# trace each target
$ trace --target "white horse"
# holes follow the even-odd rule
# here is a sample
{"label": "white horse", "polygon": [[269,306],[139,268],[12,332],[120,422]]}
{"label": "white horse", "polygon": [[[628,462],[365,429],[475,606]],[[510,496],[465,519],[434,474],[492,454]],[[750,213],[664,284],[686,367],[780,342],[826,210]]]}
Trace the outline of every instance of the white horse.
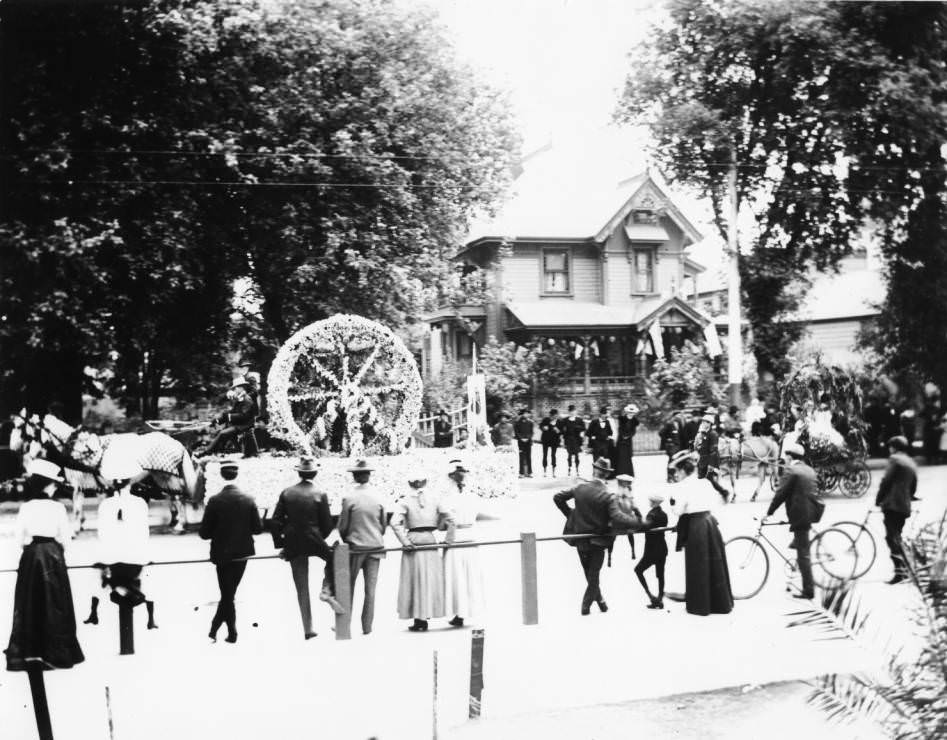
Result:
{"label": "white horse", "polygon": [[770,471],[770,467],[778,464],[780,455],[780,443],[771,437],[765,436],[750,436],[741,440],[736,438],[721,436],[719,440],[719,449],[721,468],[727,471],[730,478],[732,495],[730,502],[735,501],[735,481],[740,475],[743,464],[748,463],[756,466],[757,484],[750,501],[755,501]]}
{"label": "white horse", "polygon": [[41,419],[35,415],[29,418],[23,412],[17,420],[10,442],[11,450],[21,452],[27,460],[33,457],[45,457],[62,466],[67,481],[73,489],[74,516],[78,532],[82,525],[82,503],[85,492],[105,493],[113,482],[107,475],[115,460],[134,460],[143,471],[131,482],[148,481],[168,496],[171,519],[170,524],[176,533],[182,533],[187,522],[187,506],[178,507],[178,499],[188,500],[194,508],[200,507],[204,496],[204,473],[202,468],[196,467],[190,455],[180,442],[161,432],[99,435],[80,428],[74,428],[49,413]]}

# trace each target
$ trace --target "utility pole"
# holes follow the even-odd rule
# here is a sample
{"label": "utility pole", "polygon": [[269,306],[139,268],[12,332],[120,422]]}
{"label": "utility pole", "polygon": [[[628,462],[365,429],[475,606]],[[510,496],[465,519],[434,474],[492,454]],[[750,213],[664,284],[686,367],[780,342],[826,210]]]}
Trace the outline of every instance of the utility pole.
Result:
{"label": "utility pole", "polygon": [[739,250],[737,230],[737,224],[739,204],[737,189],[737,163],[735,146],[731,146],[731,158],[728,177],[728,185],[730,212],[728,227],[729,268],[728,275],[728,383],[731,404],[739,406],[743,363],[741,324],[741,288],[739,266]]}

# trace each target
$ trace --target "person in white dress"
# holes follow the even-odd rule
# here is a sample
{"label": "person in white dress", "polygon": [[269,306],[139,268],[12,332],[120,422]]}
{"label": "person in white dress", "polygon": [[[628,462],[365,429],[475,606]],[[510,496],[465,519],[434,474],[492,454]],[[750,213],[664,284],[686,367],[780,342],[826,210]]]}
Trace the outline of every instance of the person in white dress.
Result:
{"label": "person in white dress", "polygon": [[[114,495],[102,501],[98,510],[98,534],[99,552],[98,563],[102,568],[102,585],[111,589],[110,599],[114,604],[134,606],[145,603],[148,615],[147,629],[157,628],[154,618],[154,603],[145,596],[142,590],[141,579],[144,566],[150,562],[149,545],[149,508],[145,500],[131,493],[131,481],[141,474],[141,469],[135,460],[126,459],[116,463],[105,471],[106,476],[114,481]],[[90,615],[83,623],[98,624],[98,597],[92,597]]]}
{"label": "person in white dress", "polygon": [[[483,580],[478,547],[469,546],[445,549],[444,566],[446,612],[455,615],[448,623],[455,627],[463,627],[466,620],[476,620],[483,613]],[[451,460],[448,476],[451,480],[445,506],[451,513],[456,530],[455,543],[474,541],[474,529],[479,511],[479,498],[469,490],[465,482],[468,471],[460,460]]]}

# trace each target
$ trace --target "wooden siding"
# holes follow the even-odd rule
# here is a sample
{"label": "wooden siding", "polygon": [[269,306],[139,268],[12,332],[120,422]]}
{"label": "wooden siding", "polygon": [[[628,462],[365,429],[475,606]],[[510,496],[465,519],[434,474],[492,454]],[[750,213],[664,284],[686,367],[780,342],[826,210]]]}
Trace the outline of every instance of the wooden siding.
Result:
{"label": "wooden siding", "polygon": [[858,331],[861,327],[862,322],[858,320],[845,320],[820,323],[808,324],[802,341],[808,341],[815,345],[824,353],[826,362],[844,364],[857,361],[857,357],[854,348]]}
{"label": "wooden siding", "polygon": [[516,245],[512,255],[503,259],[503,296],[506,301],[535,301],[539,299],[540,287],[540,260],[541,252],[538,246],[525,245]]}
{"label": "wooden siding", "polygon": [[573,259],[571,276],[574,300],[586,302],[601,302],[601,273],[599,249],[597,246],[587,245],[589,246],[578,246],[573,249]]}

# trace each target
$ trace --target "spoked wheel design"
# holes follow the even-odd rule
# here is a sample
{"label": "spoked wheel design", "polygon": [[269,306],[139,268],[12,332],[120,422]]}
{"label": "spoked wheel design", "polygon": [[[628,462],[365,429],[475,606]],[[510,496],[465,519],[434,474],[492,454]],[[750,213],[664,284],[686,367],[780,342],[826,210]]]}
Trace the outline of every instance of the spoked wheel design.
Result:
{"label": "spoked wheel design", "polygon": [[859,497],[865,494],[869,489],[871,482],[871,474],[866,463],[862,460],[854,460],[849,465],[841,477],[840,486],[842,491],[846,496],[853,497]]}
{"label": "spoked wheel design", "polygon": [[810,550],[814,582],[824,588],[839,582],[853,579],[858,565],[858,556],[855,544],[851,536],[844,531],[833,527],[818,533],[811,541]]}
{"label": "spoked wheel design", "polygon": [[821,494],[825,494],[834,490],[839,483],[841,475],[834,467],[823,467],[818,469],[817,474],[817,483],[818,489]]}
{"label": "spoked wheel design", "polygon": [[769,575],[770,564],[768,553],[758,540],[749,536],[736,536],[725,543],[725,549],[733,597],[738,600],[751,598],[761,591]]}
{"label": "spoked wheel design", "polygon": [[840,529],[851,537],[857,556],[857,564],[852,577],[857,579],[867,574],[873,565],[877,556],[877,545],[874,537],[864,525],[858,522],[850,521],[843,521],[832,524],[832,529]]}

